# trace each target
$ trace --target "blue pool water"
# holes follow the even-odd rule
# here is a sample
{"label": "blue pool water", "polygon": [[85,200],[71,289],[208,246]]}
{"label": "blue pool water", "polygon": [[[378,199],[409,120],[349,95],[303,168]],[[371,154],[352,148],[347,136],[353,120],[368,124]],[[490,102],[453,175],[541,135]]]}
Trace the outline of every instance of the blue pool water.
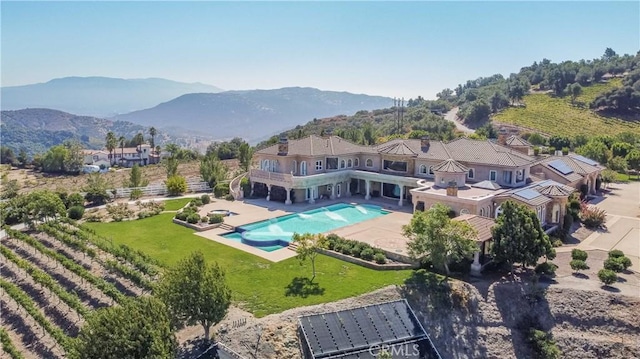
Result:
{"label": "blue pool water", "polygon": [[308,233],[315,234],[325,232],[382,216],[389,213],[378,206],[368,205],[337,204],[300,213],[287,215],[238,227],[234,233],[223,235],[227,239],[247,244],[269,252],[286,247],[291,240],[294,233]]}

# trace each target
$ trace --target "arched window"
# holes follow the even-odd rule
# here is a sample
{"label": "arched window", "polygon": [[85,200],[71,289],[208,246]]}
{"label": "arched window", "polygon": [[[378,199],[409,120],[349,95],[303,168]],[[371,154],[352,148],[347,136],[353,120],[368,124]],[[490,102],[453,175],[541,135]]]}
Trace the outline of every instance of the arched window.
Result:
{"label": "arched window", "polygon": [[346,162],[343,158],[340,162],[340,168],[343,169],[346,167]]}
{"label": "arched window", "polygon": [[468,214],[470,213],[468,209],[461,209],[460,213],[461,215],[464,214]]}
{"label": "arched window", "polygon": [[419,173],[422,174],[426,174],[427,172],[427,170],[426,165],[422,164],[423,165],[420,165],[419,169]]}
{"label": "arched window", "polygon": [[307,165],[306,161],[302,161],[300,164],[300,175],[305,176],[307,175]]}
{"label": "arched window", "polygon": [[474,171],[474,169],[473,168],[469,168],[468,173],[468,177],[469,179],[473,179],[475,174]]}
{"label": "arched window", "polygon": [[429,174],[432,175],[434,174],[433,170],[433,166],[429,166]]}
{"label": "arched window", "polygon": [[359,167],[359,160],[360,159],[356,158],[354,160],[354,167]]}
{"label": "arched window", "polygon": [[354,167],[353,166],[353,164],[352,159],[348,159],[347,163],[347,167],[350,168]]}
{"label": "arched window", "polygon": [[521,169],[516,171],[516,181],[519,182],[523,181],[524,179],[524,170]]}
{"label": "arched window", "polygon": [[482,216],[485,216],[485,212],[484,208],[480,208],[480,214],[478,215]]}
{"label": "arched window", "polygon": [[261,170],[266,171],[270,170],[269,169],[269,160],[266,160],[266,159],[262,161]]}
{"label": "arched window", "polygon": [[372,159],[368,158],[366,161],[365,166],[368,167],[373,167],[373,163]]}
{"label": "arched window", "polygon": [[291,173],[294,174],[296,174],[297,168],[297,162],[298,161],[294,160],[292,162],[292,169]]}

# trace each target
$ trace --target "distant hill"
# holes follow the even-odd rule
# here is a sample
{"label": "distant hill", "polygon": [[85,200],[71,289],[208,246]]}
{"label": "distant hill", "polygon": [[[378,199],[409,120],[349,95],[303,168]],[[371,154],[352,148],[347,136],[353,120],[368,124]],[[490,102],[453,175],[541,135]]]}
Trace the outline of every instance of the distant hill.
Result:
{"label": "distant hill", "polygon": [[102,77],[67,77],[56,79],[43,83],[1,88],[2,104],[2,110],[15,110],[27,108],[49,108],[76,114],[101,117],[108,117],[137,110],[148,108],[188,93],[217,92],[222,90],[214,86],[198,83],[183,83],[159,78],[139,79],[126,79]]}
{"label": "distant hill", "polygon": [[184,95],[149,109],[138,111],[115,117],[115,119],[159,127],[177,126],[204,133],[208,133],[218,138],[229,138],[237,136],[252,141],[295,126],[313,119],[343,114],[350,115],[362,110],[370,110],[390,107],[393,103],[391,98],[343,92],[323,91],[313,88],[292,87],[270,90],[228,91],[219,93],[197,93]]}
{"label": "distant hill", "polygon": [[[67,140],[78,140],[85,148],[104,148],[106,133],[112,130],[117,137],[123,135],[130,140],[135,134],[142,132],[146,140],[149,136],[147,127],[124,121],[116,121],[86,116],[79,116],[60,111],[48,109],[25,109],[13,111],[2,111],[0,121],[0,141],[3,146],[7,146],[13,149],[16,154],[23,147],[29,155],[46,151],[49,147],[60,144]],[[186,138],[169,131],[158,130],[156,137],[156,143],[161,145],[172,141],[186,146],[193,137]]]}

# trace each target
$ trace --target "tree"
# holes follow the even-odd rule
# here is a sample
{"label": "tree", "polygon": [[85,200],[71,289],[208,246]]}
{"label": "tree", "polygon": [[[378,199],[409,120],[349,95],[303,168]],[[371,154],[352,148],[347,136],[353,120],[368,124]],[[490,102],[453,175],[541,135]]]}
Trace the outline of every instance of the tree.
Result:
{"label": "tree", "polygon": [[610,157],[610,152],[605,143],[602,142],[595,139],[591,139],[586,145],[578,147],[576,150],[577,153],[584,156],[596,161],[603,165],[607,163]]}
{"label": "tree", "polygon": [[616,157],[614,156],[626,157],[628,153],[630,153],[634,148],[635,147],[631,144],[626,142],[616,142],[612,144],[611,148],[612,152],[612,156]]}
{"label": "tree", "polygon": [[66,148],[62,145],[58,145],[50,148],[45,154],[42,159],[42,170],[45,172],[64,172],[64,162],[68,152]]}
{"label": "tree", "polygon": [[491,96],[490,101],[491,110],[494,114],[495,113],[499,110],[509,105],[509,101],[505,95],[500,91],[495,91],[493,95]]}
{"label": "tree", "polygon": [[618,172],[624,173],[626,172],[628,168],[628,164],[625,158],[619,156],[615,156],[607,161],[607,167],[611,169]]}
{"label": "tree", "polygon": [[77,141],[65,141],[63,145],[67,149],[63,164],[63,171],[70,173],[79,173],[82,168],[84,161],[84,156],[82,152],[82,148],[81,144]]}
{"label": "tree", "polygon": [[85,199],[95,205],[101,205],[107,202],[111,198],[107,191],[110,186],[106,179],[99,173],[91,173],[88,178],[86,186],[82,189],[85,193]]}
{"label": "tree", "polygon": [[1,146],[0,149],[0,163],[5,164],[9,164],[13,165],[16,161],[15,155],[12,149],[6,146]]}
{"label": "tree", "polygon": [[1,182],[1,188],[0,199],[8,199],[16,197],[18,195],[20,188],[20,184],[19,186],[17,179],[7,180],[3,177],[2,181]]}
{"label": "tree", "polygon": [[321,249],[325,249],[329,246],[326,237],[321,234],[317,234],[303,233],[305,234],[294,233],[292,240],[297,246],[296,249],[297,257],[301,264],[308,259],[309,259],[312,265],[312,274],[311,283],[315,279],[316,275],[315,261],[320,252]]}
{"label": "tree", "polygon": [[537,146],[542,145],[543,145],[547,142],[546,141],[545,137],[544,137],[538,133],[533,133],[528,137],[527,141],[533,145]]}
{"label": "tree", "polygon": [[577,260],[586,261],[587,257],[588,259],[588,254],[586,251],[575,248],[574,248],[571,253],[571,256],[573,260]]}
{"label": "tree", "polygon": [[565,147],[569,147],[571,146],[571,142],[569,138],[565,136],[551,136],[549,139],[549,145],[557,150],[560,150]]}
{"label": "tree", "polygon": [[572,83],[574,84],[567,85],[567,87],[566,91],[571,97],[571,103],[574,104],[577,97],[581,95],[583,93],[583,89],[581,85],[578,83]]}
{"label": "tree", "polygon": [[600,174],[601,179],[604,184],[605,184],[605,188],[607,187],[609,183],[611,183],[615,181],[617,177],[617,172],[613,170],[609,169],[604,169]]}
{"label": "tree", "polygon": [[462,106],[460,113],[466,123],[481,123],[487,120],[491,113],[491,109],[487,101],[483,99],[478,99],[473,101]]}
{"label": "tree", "polygon": [[238,157],[241,167],[244,171],[248,172],[251,166],[252,158],[253,151],[252,150],[248,143],[244,142],[239,148],[239,153]]}
{"label": "tree", "polygon": [[611,48],[607,47],[602,57],[603,60],[605,61],[609,61],[617,57],[618,56],[615,51]]}
{"label": "tree", "polygon": [[444,269],[448,277],[450,273],[449,264],[472,256],[478,249],[474,239],[477,235],[474,229],[465,222],[450,220],[449,215],[449,207],[437,204],[427,211],[416,211],[408,225],[403,226],[403,235],[409,239],[408,248],[410,257],[422,262],[431,261],[436,268]]}
{"label": "tree", "polygon": [[179,166],[178,160],[174,157],[170,157],[163,160],[163,162],[167,175],[167,179],[172,177],[177,176],[178,170],[178,164]]}
{"label": "tree", "polygon": [[200,169],[200,173],[204,181],[208,183],[211,188],[215,188],[218,183],[225,180],[227,176],[227,168],[217,157],[214,153],[210,153],[201,160]]}
{"label": "tree", "polygon": [[169,152],[171,156],[171,157],[175,157],[178,152],[180,149],[180,148],[177,144],[173,143],[168,143],[170,144],[165,145],[165,150]]}
{"label": "tree", "polygon": [[571,269],[575,271],[577,273],[581,270],[585,270],[589,269],[589,267],[584,260],[575,259],[570,261],[570,265]]}
{"label": "tree", "polygon": [[145,296],[128,300],[122,305],[99,309],[91,314],[82,328],[75,343],[75,349],[78,359],[145,358],[174,358],[178,346],[177,341],[171,327],[170,319],[165,304],[153,297]]}
{"label": "tree", "polygon": [[174,195],[179,195],[187,191],[187,185],[186,180],[183,176],[175,175],[168,178],[165,182],[169,195],[176,196]]}
{"label": "tree", "polygon": [[44,221],[45,223],[52,219],[66,216],[66,208],[63,202],[57,194],[47,190],[41,190],[32,192],[27,195],[27,224],[32,225],[36,223],[36,221]]}
{"label": "tree", "polygon": [[602,269],[598,271],[598,277],[601,282],[607,286],[611,285],[617,281],[617,275],[614,271],[607,269]]}
{"label": "tree", "polygon": [[157,133],[157,130],[153,126],[149,128],[149,133],[151,137],[150,145],[152,150],[155,148],[155,137]]}
{"label": "tree", "polygon": [[124,160],[124,148],[126,143],[126,139],[123,135],[118,138],[118,142],[121,148],[121,153],[120,162],[121,164]]}
{"label": "tree", "polygon": [[634,149],[627,154],[625,158],[629,167],[632,169],[637,171],[640,170],[640,150]]}
{"label": "tree", "polygon": [[[144,142],[144,137],[142,133],[141,132],[137,134],[136,134],[132,140],[132,142],[136,147],[140,147]],[[137,149],[140,151],[141,149],[142,148]]]}
{"label": "tree", "polygon": [[143,179],[141,170],[140,166],[136,163],[132,168],[130,173],[130,177],[128,185],[128,187],[134,188],[137,187],[143,187],[147,186],[148,182],[147,180]]}
{"label": "tree", "polygon": [[115,135],[112,131],[109,131],[106,136],[106,148],[109,152],[109,157],[111,165],[113,165],[113,161],[114,155],[113,157],[113,152],[117,146],[118,142],[118,141]]}
{"label": "tree", "polygon": [[20,167],[25,167],[27,164],[28,160],[28,156],[25,149],[23,148],[21,148],[18,155],[17,160]]}
{"label": "tree", "polygon": [[524,95],[528,93],[530,87],[530,83],[526,78],[522,77],[517,77],[512,75],[507,82],[507,92],[509,97],[513,103],[519,103],[523,99]]}
{"label": "tree", "polygon": [[158,295],[167,306],[175,322],[190,325],[199,324],[203,326],[205,339],[209,340],[210,327],[221,321],[226,315],[231,299],[231,291],[227,284],[224,270],[216,263],[209,265],[205,262],[203,254],[199,252],[195,252],[188,257],[179,261],[177,265],[166,272],[158,287]]}
{"label": "tree", "polygon": [[524,266],[532,266],[536,264],[541,256],[547,256],[548,259],[553,259],[555,254],[548,236],[544,232],[536,213],[524,205],[518,204],[512,201],[506,201],[501,206],[502,212],[498,217],[495,225],[492,229],[494,244],[492,248],[492,253],[496,262],[508,263],[513,275],[513,263],[520,263]]}

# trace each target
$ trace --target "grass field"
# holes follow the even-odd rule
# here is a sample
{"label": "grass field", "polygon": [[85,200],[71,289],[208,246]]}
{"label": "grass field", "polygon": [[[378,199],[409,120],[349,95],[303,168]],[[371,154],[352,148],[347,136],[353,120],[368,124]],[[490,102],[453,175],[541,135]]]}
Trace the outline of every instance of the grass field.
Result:
{"label": "grass field", "polygon": [[182,208],[194,198],[180,198],[178,199],[168,200],[164,201],[165,206],[164,210],[167,211],[176,211]]}
{"label": "grass field", "polygon": [[192,252],[197,250],[201,251],[208,260],[217,262],[226,269],[228,281],[233,291],[233,299],[239,305],[259,317],[296,307],[329,302],[362,294],[392,284],[402,284],[412,271],[376,271],[325,256],[319,256],[316,261],[317,275],[315,282],[317,286],[306,283],[311,276],[311,264],[306,261],[303,265],[295,258],[275,263],[194,235],[192,230],[172,223],[173,214],[167,213],[141,220],[123,222],[101,223],[86,223],[99,234],[112,239],[116,243],[122,243],[143,251],[167,265],[172,265]]}
{"label": "grass field", "polygon": [[570,97],[558,98],[548,94],[538,93],[525,96],[524,101],[527,107],[509,108],[499,113],[493,117],[492,121],[526,127],[551,135],[561,135],[574,136],[578,134],[590,135],[603,134],[614,134],[625,131],[629,131],[640,134],[640,122],[629,122],[619,119],[603,117],[590,110],[588,106],[600,93],[621,86],[621,79],[614,79],[607,83],[601,83],[583,88],[583,94],[576,99],[577,104],[583,103],[585,107],[572,106]]}

